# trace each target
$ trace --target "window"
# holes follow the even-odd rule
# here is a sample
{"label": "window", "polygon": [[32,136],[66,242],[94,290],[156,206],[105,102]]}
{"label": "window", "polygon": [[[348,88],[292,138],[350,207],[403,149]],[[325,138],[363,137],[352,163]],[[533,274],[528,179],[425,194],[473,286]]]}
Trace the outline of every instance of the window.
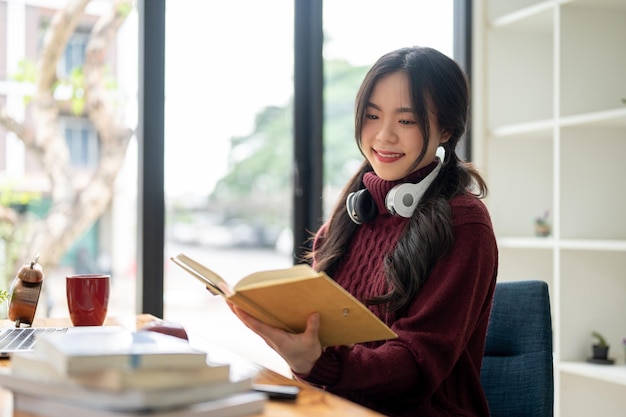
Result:
{"label": "window", "polygon": [[324,28],[325,102],[324,141],[325,145],[324,166],[324,209],[327,216],[336,201],[336,197],[363,159],[355,144],[353,110],[355,96],[368,68],[382,55],[397,48],[416,45],[433,47],[452,57],[453,47],[453,0],[388,0],[382,8],[379,0],[343,0],[324,2],[323,24]]}
{"label": "window", "polygon": [[[27,64],[35,61],[42,52],[46,32],[53,27],[50,23],[57,10],[66,6],[66,2],[43,3],[33,0],[6,0],[0,10],[2,21],[10,22],[6,36],[0,36],[0,49],[6,50],[6,73],[10,75],[4,86],[0,103],[23,129],[19,131],[45,138],[42,142],[50,146],[42,151],[44,163],[39,160],[40,153],[34,155],[14,133],[6,134],[8,141],[0,140],[0,158],[11,157],[0,163],[1,187],[14,191],[15,197],[8,202],[20,208],[23,220],[16,228],[9,224],[10,239],[5,239],[0,255],[0,267],[10,265],[0,288],[8,289],[15,272],[13,263],[21,263],[40,255],[39,260],[45,271],[45,282],[37,311],[37,317],[68,317],[65,290],[65,276],[77,272],[111,273],[113,281],[109,310],[111,318],[135,313],[136,262],[136,200],[137,192],[136,143],[131,136],[129,147],[100,145],[99,138],[107,135],[98,133],[94,124],[85,116],[70,116],[72,89],[64,85],[50,86],[59,107],[45,107],[50,111],[42,117],[27,99],[33,92],[32,80],[36,66]],[[114,133],[135,131],[137,123],[137,14],[135,8],[118,28],[117,36],[99,45],[106,46],[104,69],[107,77],[101,82],[114,97],[103,94],[99,97],[115,115],[103,112],[97,115],[101,126],[115,129]],[[79,25],[51,70],[64,79],[83,64],[91,29],[113,6],[113,2],[91,2],[80,17]],[[32,232],[37,234],[37,248],[25,247]],[[70,166],[61,165],[64,161],[66,143]],[[20,81],[10,78],[15,74],[21,75]],[[51,174],[60,174],[50,182]],[[67,182],[65,172],[72,172]],[[114,196],[110,201],[108,191]],[[86,203],[84,207],[75,202]]]}
{"label": "window", "polygon": [[83,66],[85,59],[85,52],[89,36],[87,31],[84,29],[78,28],[76,32],[72,34],[72,35],[68,41],[64,54],[64,59],[59,61],[58,72],[60,77],[65,77],[69,76],[72,70]]}
{"label": "window", "polygon": [[[293,89],[293,0],[234,0],[217,4],[203,0],[174,0],[166,3],[165,97],[165,188],[166,210],[165,241],[164,315],[168,320],[184,322],[186,327],[203,332],[207,319],[229,333],[243,327],[232,315],[221,298],[212,296],[195,280],[168,259],[181,252],[199,260],[231,282],[259,269],[277,268],[291,265],[290,248],[282,249],[291,221],[291,188]],[[258,345],[235,338],[234,350]],[[217,332],[210,332],[218,344],[230,343]]]}
{"label": "window", "polygon": [[64,128],[65,136],[70,154],[70,162],[72,166],[88,168],[96,165],[99,157],[99,153],[97,135],[95,131],[88,120],[79,118],[65,118],[64,123]]}
{"label": "window", "polygon": [[[279,371],[281,360],[228,311],[224,302],[198,287],[198,283],[169,261],[169,257],[182,251],[206,264],[232,283],[255,270],[275,268],[291,265],[289,226],[292,219],[290,179],[292,158],[293,44],[293,0],[238,0],[220,4],[219,8],[201,0],[168,1],[166,21],[165,165],[166,201],[165,289],[164,293],[165,317],[196,328],[216,343]],[[335,204],[333,193],[346,181],[359,157],[353,138],[353,102],[364,69],[384,52],[404,45],[428,44],[450,54],[452,49],[452,0],[410,1],[388,1],[381,10],[380,1],[343,1],[324,2],[325,59],[327,88],[325,92],[326,182],[325,201]],[[344,60],[351,76],[347,81],[330,84],[337,68],[330,62]],[[211,321],[211,332],[206,332],[207,320]]]}

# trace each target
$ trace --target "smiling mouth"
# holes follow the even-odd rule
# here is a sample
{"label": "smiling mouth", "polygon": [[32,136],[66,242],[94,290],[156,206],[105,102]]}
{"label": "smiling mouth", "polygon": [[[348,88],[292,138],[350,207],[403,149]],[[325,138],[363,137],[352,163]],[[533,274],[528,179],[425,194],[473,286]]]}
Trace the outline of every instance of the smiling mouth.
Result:
{"label": "smiling mouth", "polygon": [[375,155],[376,155],[379,160],[388,161],[394,161],[401,158],[401,157],[405,155],[403,153],[389,152],[374,150]]}

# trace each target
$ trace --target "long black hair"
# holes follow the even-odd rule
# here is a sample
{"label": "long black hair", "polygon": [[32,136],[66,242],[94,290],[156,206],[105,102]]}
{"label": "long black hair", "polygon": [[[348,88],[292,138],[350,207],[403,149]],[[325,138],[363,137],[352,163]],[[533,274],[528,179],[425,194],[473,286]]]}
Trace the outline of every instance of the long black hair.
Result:
{"label": "long black hair", "polygon": [[[442,144],[445,154],[441,172],[423,197],[393,251],[386,256],[385,267],[389,292],[367,301],[373,305],[386,304],[389,311],[398,311],[408,306],[438,260],[450,250],[454,241],[451,210],[449,200],[463,193],[470,192],[481,198],[487,195],[487,186],[477,171],[470,165],[459,158],[455,150],[458,143],[465,133],[469,115],[469,85],[467,77],[455,61],[435,49],[424,47],[407,47],[390,52],[379,58],[366,75],[357,94],[355,106],[355,139],[360,149],[362,123],[365,117],[367,105],[375,85],[383,77],[396,72],[403,72],[408,76],[412,106],[424,139],[423,149],[412,168],[417,168],[424,157],[430,138],[429,112],[435,115],[440,131],[449,134],[449,140]],[[326,271],[331,277],[348,248],[352,236],[359,226],[350,220],[345,207],[346,195],[363,188],[363,175],[373,169],[366,159],[360,168],[347,183],[331,215],[328,226],[311,253],[306,256],[314,260],[316,269]]]}

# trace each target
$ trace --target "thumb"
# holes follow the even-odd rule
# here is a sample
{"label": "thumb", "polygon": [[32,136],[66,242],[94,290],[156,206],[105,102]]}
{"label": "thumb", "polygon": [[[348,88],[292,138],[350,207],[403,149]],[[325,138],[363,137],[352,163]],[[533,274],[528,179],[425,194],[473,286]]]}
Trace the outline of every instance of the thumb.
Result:
{"label": "thumb", "polygon": [[318,336],[321,319],[320,314],[316,312],[310,315],[307,319],[307,324],[305,332],[307,336],[318,340]]}

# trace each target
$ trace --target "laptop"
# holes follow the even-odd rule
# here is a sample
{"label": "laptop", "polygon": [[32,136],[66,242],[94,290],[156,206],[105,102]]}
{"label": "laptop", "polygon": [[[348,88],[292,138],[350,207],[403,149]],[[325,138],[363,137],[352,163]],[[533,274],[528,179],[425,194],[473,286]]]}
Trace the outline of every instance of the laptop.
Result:
{"label": "laptop", "polygon": [[40,328],[26,327],[21,327],[17,328],[0,328],[0,358],[5,358],[10,357],[12,353],[16,352],[31,351],[37,339],[40,335],[48,333],[65,332],[70,331],[71,327],[44,327]]}

